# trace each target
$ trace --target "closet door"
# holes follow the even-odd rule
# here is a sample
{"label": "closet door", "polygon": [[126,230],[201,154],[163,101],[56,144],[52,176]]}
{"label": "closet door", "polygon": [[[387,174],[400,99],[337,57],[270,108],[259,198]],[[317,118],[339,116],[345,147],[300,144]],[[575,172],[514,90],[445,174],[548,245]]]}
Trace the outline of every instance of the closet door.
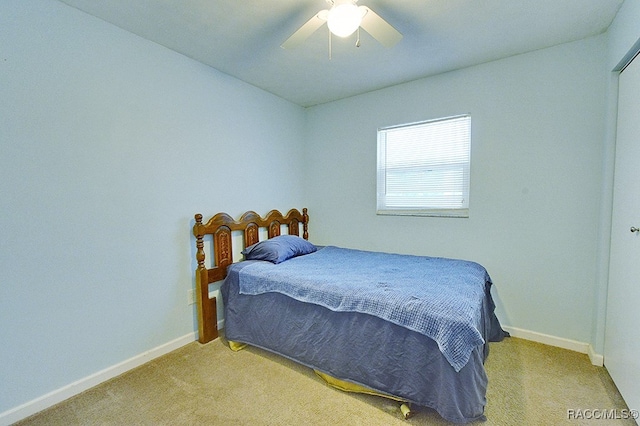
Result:
{"label": "closet door", "polygon": [[614,191],[610,263],[604,358],[605,365],[628,405],[630,409],[640,410],[640,160],[640,57],[638,57],[620,73]]}

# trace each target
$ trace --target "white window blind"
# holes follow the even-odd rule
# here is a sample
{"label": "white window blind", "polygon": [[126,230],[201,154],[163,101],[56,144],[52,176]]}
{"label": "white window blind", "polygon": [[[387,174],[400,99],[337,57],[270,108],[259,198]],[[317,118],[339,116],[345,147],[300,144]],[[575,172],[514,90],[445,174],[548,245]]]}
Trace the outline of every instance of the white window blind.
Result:
{"label": "white window blind", "polygon": [[378,130],[377,206],[377,214],[447,216],[468,217],[470,175],[471,115],[463,115],[417,123],[382,128]]}

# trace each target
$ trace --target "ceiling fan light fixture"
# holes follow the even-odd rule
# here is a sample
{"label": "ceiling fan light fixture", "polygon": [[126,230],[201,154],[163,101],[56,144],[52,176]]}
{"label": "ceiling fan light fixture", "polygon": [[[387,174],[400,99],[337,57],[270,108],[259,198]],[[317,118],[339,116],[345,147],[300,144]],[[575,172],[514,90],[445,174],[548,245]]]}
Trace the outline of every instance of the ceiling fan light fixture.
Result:
{"label": "ceiling fan light fixture", "polygon": [[327,19],[327,24],[330,32],[339,37],[347,37],[355,32],[360,27],[363,16],[362,11],[353,2],[349,2],[333,6],[329,11]]}
{"label": "ceiling fan light fixture", "polygon": [[[321,10],[294,32],[280,47],[287,49],[294,48],[303,42],[317,30],[327,24],[329,31],[329,42],[331,42],[331,36],[347,37],[357,31],[360,27],[381,44],[388,48],[393,46],[402,39],[402,35],[381,17],[367,6],[357,6],[357,0],[326,0],[329,9]],[[359,38],[355,46],[359,46]]]}

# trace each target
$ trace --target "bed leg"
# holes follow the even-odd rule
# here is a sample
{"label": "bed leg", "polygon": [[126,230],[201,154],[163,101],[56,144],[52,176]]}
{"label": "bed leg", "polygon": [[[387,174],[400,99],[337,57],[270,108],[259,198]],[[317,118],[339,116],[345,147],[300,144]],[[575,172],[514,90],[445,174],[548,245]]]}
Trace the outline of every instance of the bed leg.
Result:
{"label": "bed leg", "polygon": [[400,407],[400,410],[402,415],[405,420],[409,419],[414,413],[412,412],[410,407],[410,403],[402,403]]}

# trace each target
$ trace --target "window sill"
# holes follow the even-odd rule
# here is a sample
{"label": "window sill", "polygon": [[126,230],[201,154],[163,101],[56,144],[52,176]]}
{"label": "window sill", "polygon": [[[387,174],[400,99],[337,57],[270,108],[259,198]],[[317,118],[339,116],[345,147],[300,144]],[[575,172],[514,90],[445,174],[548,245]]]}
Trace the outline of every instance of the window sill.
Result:
{"label": "window sill", "polygon": [[397,216],[412,216],[435,217],[467,218],[469,218],[469,209],[463,209],[441,210],[377,210],[376,215]]}

